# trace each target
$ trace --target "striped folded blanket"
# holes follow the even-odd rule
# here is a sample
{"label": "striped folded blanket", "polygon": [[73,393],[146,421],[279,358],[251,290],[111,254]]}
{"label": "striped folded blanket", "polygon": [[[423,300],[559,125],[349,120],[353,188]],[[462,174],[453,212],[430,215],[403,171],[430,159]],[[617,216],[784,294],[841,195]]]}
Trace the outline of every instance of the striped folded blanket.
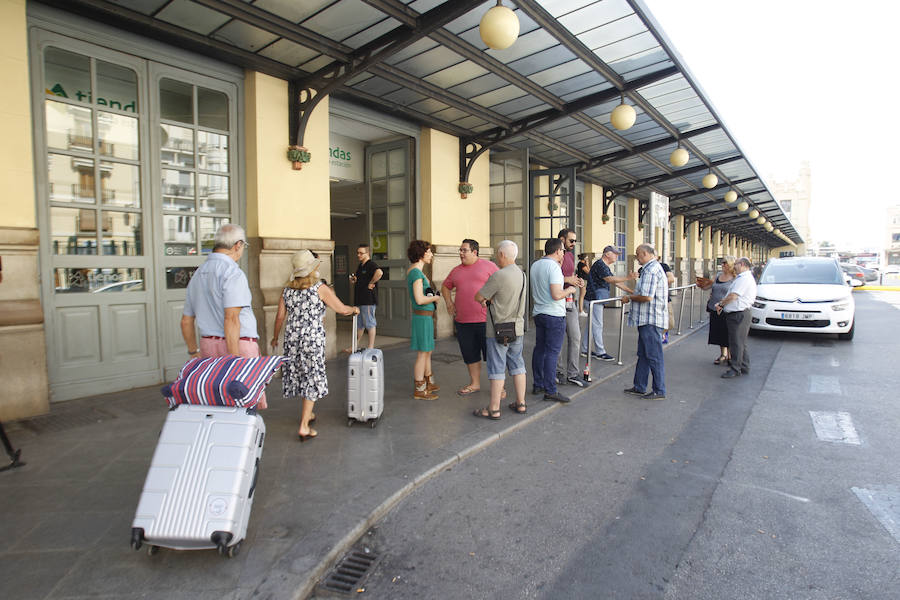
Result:
{"label": "striped folded blanket", "polygon": [[161,392],[168,402],[170,408],[180,404],[219,406],[254,407],[281,363],[284,357],[280,356],[263,356],[251,358],[244,358],[236,356],[222,356],[209,358],[193,358],[185,364],[175,381],[163,387]]}

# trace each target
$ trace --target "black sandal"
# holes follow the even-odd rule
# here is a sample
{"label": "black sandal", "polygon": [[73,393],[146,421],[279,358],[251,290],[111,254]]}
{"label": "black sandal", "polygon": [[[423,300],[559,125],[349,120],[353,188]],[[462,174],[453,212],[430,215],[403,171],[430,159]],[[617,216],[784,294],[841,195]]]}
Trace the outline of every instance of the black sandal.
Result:
{"label": "black sandal", "polygon": [[500,420],[501,411],[498,408],[496,411],[488,409],[490,408],[488,407],[476,409],[473,413],[474,416],[494,420]]}
{"label": "black sandal", "polygon": [[510,409],[519,414],[523,414],[527,412],[527,407],[526,403],[513,402],[508,405]]}

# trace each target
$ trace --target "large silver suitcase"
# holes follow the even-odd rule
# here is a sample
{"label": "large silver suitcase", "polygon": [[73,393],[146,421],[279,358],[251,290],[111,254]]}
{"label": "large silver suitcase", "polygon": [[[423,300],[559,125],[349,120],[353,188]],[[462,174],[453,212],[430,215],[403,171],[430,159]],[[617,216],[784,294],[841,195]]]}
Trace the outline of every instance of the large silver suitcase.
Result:
{"label": "large silver suitcase", "polygon": [[146,542],[152,555],[161,547],[176,549],[218,549],[219,553],[231,557],[236,555],[246,534],[265,436],[265,424],[255,409],[190,405],[184,404],[170,410],[164,423],[138,505],[132,528],[132,547],[137,550]]}
{"label": "large silver suitcase", "polygon": [[354,422],[368,422],[371,427],[375,427],[383,412],[384,406],[384,368],[383,355],[381,349],[364,349],[357,351],[356,343],[357,323],[357,318],[354,314],[352,323],[351,338],[352,349],[348,362],[348,426],[352,426]]}

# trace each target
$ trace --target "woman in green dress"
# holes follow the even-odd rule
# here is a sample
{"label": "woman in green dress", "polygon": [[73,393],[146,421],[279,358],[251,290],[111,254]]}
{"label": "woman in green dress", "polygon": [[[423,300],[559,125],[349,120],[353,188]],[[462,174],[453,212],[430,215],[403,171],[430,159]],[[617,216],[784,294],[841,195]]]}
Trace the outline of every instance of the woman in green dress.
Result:
{"label": "woman in green dress", "polygon": [[411,348],[417,352],[414,368],[414,399],[433,400],[439,398],[435,392],[440,388],[434,383],[431,365],[431,356],[434,346],[433,316],[436,304],[440,299],[439,295],[433,292],[430,284],[423,272],[424,265],[432,263],[433,255],[430,243],[422,240],[413,240],[408,247],[408,255],[411,265],[407,273],[407,282],[409,295],[412,306],[411,333]]}

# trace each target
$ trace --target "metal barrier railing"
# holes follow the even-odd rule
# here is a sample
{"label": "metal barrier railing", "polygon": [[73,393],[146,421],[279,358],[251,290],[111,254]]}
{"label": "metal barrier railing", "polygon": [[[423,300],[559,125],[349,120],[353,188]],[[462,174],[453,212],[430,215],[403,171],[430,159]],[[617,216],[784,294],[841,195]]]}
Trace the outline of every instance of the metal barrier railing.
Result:
{"label": "metal barrier railing", "polygon": [[[598,304],[611,304],[619,301],[619,331],[616,364],[623,365],[622,358],[625,318],[625,305],[617,296],[605,299],[587,301],[588,306],[587,346],[588,350],[582,378],[587,382],[591,382],[591,365],[593,356],[592,322],[594,306]],[[681,335],[684,309],[685,290],[690,290],[689,299],[689,328],[694,329],[694,290],[699,287],[695,284],[669,288],[669,292],[680,292],[680,303],[676,335]],[[702,324],[706,319],[697,320],[697,325]],[[702,302],[703,296],[702,288],[699,295]]]}

